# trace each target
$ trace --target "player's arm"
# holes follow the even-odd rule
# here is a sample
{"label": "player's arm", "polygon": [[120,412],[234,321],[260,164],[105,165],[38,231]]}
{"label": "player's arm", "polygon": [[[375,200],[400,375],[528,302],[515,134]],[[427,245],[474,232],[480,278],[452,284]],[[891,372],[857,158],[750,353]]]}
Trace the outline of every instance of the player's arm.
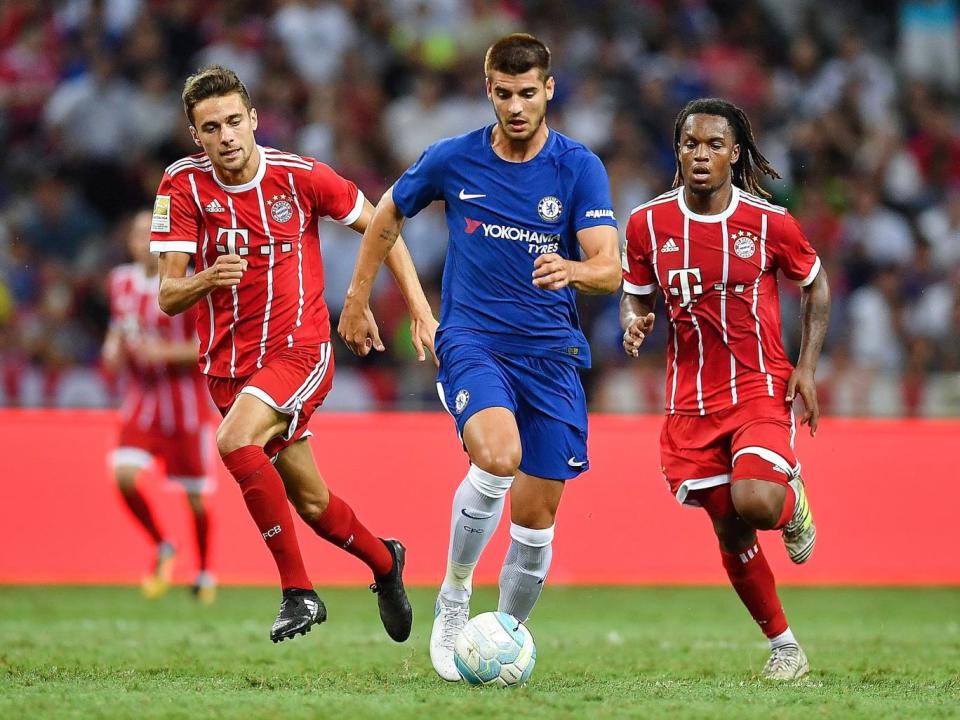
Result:
{"label": "player's arm", "polygon": [[[363,266],[363,279],[357,276],[361,269],[360,257],[347,295],[348,301],[355,287],[363,286],[365,294],[354,293],[365,306],[364,314],[370,324],[368,336],[376,349],[380,351],[384,349],[375,321],[368,305],[373,283],[381,263],[385,262],[395,279],[410,311],[411,319],[411,337],[418,359],[422,361],[426,358],[424,346],[429,350],[435,362],[434,337],[438,323],[433,314],[418,277],[415,266],[403,239],[399,233],[404,219],[393,202],[391,193],[389,189],[380,202],[389,196],[389,204],[396,212],[390,225],[395,225],[396,231],[392,245],[388,247],[385,257],[378,252]],[[366,234],[378,210],[369,201],[365,200],[360,216],[349,227],[364,235],[360,252],[362,258]],[[372,277],[365,277],[372,260],[375,264]],[[341,315],[341,328],[346,310]],[[351,350],[357,354],[357,350],[351,345]],[[344,341],[350,344],[344,336]]]}
{"label": "player's arm", "polygon": [[829,320],[831,301],[829,286],[825,270],[821,268],[812,282],[802,288],[801,297],[802,335],[798,362],[788,382],[786,401],[792,403],[798,392],[803,399],[805,411],[801,419],[801,424],[809,424],[811,436],[816,434],[820,413],[817,398],[815,379],[815,371],[821,352]]}
{"label": "player's arm", "polygon": [[583,253],[583,261],[566,259],[555,253],[543,254],[534,260],[533,285],[548,290],[558,290],[569,285],[586,294],[607,294],[615,292],[620,286],[621,270],[619,258],[617,229],[610,225],[598,225],[581,229],[577,233],[577,238]]}
{"label": "player's arm", "polygon": [[656,293],[652,292],[641,295],[637,295],[624,291],[621,296],[620,307],[620,324],[624,331],[622,344],[625,352],[630,356],[638,357],[640,346],[653,329],[655,318],[654,311],[656,300]]}
{"label": "player's arm", "polygon": [[113,372],[117,371],[124,363],[124,353],[122,339],[122,333],[118,326],[111,324],[106,334],[101,351],[101,357],[105,367],[108,371]]}
{"label": "player's arm", "polygon": [[191,366],[196,363],[199,350],[199,340],[174,341],[157,339],[147,339],[135,346],[135,351],[142,363],[149,364],[166,364],[186,366]]}
{"label": "player's arm", "polygon": [[238,285],[247,267],[247,261],[237,255],[219,255],[211,267],[188,276],[187,272],[192,255],[188,253],[171,251],[159,253],[159,272],[160,280],[159,303],[161,310],[172,317],[186,310],[217,288],[228,288]]}

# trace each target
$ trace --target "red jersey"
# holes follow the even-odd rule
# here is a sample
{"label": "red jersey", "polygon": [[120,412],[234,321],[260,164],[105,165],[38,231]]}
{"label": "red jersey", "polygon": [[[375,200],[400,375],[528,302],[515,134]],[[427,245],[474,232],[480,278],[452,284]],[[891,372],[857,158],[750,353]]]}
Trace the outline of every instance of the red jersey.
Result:
{"label": "red jersey", "polygon": [[[208,405],[204,380],[193,365],[161,364],[141,365],[128,357],[130,373],[121,411],[122,421],[146,432],[157,432],[168,435],[197,431],[206,419]],[[194,339],[195,311],[170,317],[160,311],[158,300],[158,278],[146,276],[140,264],[120,265],[109,273],[108,286],[112,328],[120,332],[122,343],[127,344],[146,338],[177,342],[186,342]]]}
{"label": "red jersey", "polygon": [[699,215],[686,208],[682,189],[674,189],[633,210],[626,231],[627,242],[623,258],[624,292],[640,295],[662,290],[670,324],[669,331],[666,384],[666,411],[670,414],[703,414],[715,412],[756,397],[784,397],[792,368],[782,345],[777,270],[803,287],[813,282],[820,269],[820,260],[793,217],[783,208],[734,187],[728,209],[716,215]]}
{"label": "red jersey", "polygon": [[327,216],[349,226],[361,215],[365,199],[355,185],[316,160],[257,146],[260,162],[255,178],[242,185],[223,185],[205,153],[187,157],[167,167],[155,201],[151,237],[151,252],[183,252],[193,254],[198,271],[211,267],[219,254],[238,254],[249,262],[240,285],[213,290],[201,304],[197,322],[202,373],[231,378],[250,376],[275,350],[296,345],[317,345],[330,339],[329,314],[323,298],[324,281],[318,222]]}

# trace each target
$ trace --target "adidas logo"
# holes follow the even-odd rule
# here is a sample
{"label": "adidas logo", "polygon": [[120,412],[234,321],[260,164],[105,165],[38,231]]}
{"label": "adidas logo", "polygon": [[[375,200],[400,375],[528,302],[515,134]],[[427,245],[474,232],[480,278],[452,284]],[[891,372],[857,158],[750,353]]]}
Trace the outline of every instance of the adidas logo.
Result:
{"label": "adidas logo", "polygon": [[207,204],[205,208],[206,212],[211,213],[221,213],[225,212],[225,209],[219,202],[215,197],[211,202]]}
{"label": "adidas logo", "polygon": [[667,242],[661,247],[660,252],[663,253],[678,252],[679,248],[673,238],[668,238]]}

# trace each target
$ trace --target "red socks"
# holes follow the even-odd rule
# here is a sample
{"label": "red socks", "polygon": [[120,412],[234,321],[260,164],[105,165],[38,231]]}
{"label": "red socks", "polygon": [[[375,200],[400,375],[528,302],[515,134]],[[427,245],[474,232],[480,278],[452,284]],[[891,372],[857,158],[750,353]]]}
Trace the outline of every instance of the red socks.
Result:
{"label": "red socks", "polygon": [[771,529],[782,529],[792,517],[796,504],[796,494],[790,485],[785,485],[785,496],[782,509],[776,525]]}
{"label": "red socks", "polygon": [[159,544],[163,541],[164,537],[155,519],[149,504],[137,486],[127,491],[121,491],[121,496],[129,509],[136,519],[149,535],[155,544]]}
{"label": "red socks", "polygon": [[789,627],[777,593],[773,574],[758,544],[755,544],[740,553],[734,554],[721,551],[723,565],[734,588],[743,603],[768,639],[776,637]]}
{"label": "red socks", "polygon": [[393,565],[393,557],[385,544],[360,523],[351,507],[331,492],[328,506],[319,518],[309,524],[320,537],[356,556],[370,567],[375,577],[381,577],[389,573]]}
{"label": "red socks", "polygon": [[281,477],[261,447],[252,444],[233,451],[222,458],[227,469],[238,483],[248,510],[274,558],[280,575],[283,591],[292,588],[310,589],[312,585],[304,567],[290,511]]}
{"label": "red socks", "polygon": [[195,533],[199,563],[199,568],[202,572],[208,568],[208,552],[209,542],[208,542],[210,527],[209,515],[205,508],[199,512],[193,514]]}

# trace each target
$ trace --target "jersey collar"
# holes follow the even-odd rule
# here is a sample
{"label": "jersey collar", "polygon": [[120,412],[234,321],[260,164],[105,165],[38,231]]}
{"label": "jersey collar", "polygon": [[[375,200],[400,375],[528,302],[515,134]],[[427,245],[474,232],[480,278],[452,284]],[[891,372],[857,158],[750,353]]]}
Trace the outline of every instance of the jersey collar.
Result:
{"label": "jersey collar", "polygon": [[715,214],[705,215],[694,213],[686,206],[684,198],[684,188],[681,186],[677,196],[679,206],[683,214],[688,218],[697,222],[714,223],[724,221],[732,215],[738,206],[740,198],[740,191],[738,187],[734,185],[732,189],[731,199],[726,209],[719,213]]}
{"label": "jersey collar", "polygon": [[219,178],[214,168],[212,175],[215,181],[223,190],[232,193],[237,193],[249,190],[257,186],[262,180],[265,174],[266,168],[266,160],[265,155],[261,146],[257,145],[255,147],[259,155],[260,160],[257,172],[251,180],[243,184],[237,185],[232,185],[224,184]]}

